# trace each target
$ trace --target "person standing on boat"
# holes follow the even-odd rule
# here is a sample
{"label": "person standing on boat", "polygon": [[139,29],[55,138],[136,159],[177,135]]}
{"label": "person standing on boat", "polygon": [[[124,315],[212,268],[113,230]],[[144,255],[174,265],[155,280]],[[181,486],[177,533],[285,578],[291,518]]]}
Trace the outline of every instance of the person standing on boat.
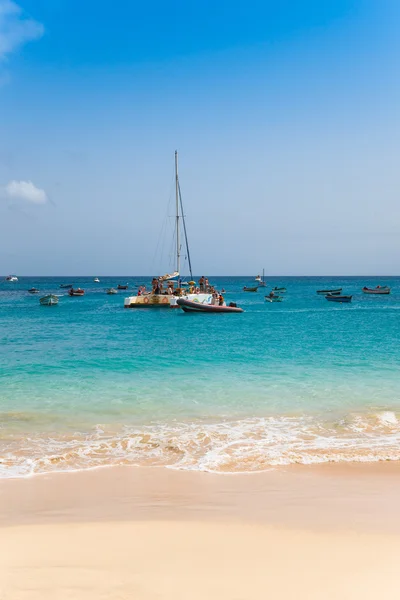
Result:
{"label": "person standing on boat", "polygon": [[200,293],[203,293],[204,291],[204,284],[205,280],[204,276],[200,276],[202,277],[199,280],[200,289]]}
{"label": "person standing on boat", "polygon": [[224,298],[221,293],[219,296],[219,306],[223,306],[224,304]]}

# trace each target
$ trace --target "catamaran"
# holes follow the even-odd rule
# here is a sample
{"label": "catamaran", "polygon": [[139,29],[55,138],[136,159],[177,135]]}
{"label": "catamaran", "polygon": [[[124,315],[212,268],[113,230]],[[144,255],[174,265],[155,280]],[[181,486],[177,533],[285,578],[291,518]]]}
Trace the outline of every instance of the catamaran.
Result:
{"label": "catamaran", "polygon": [[[153,281],[152,287],[152,291],[148,291],[141,289],[136,295],[125,298],[124,303],[124,308],[178,308],[177,301],[179,297],[184,298],[190,301],[207,304],[211,304],[212,296],[210,293],[194,293],[195,282],[193,280],[192,268],[188,243],[187,233],[178,173],[178,154],[175,150],[175,198],[176,204],[175,227],[176,249],[176,268],[174,272],[165,274]],[[189,287],[188,290],[182,288],[182,283],[180,279],[181,263],[181,224],[182,226],[190,275]]]}

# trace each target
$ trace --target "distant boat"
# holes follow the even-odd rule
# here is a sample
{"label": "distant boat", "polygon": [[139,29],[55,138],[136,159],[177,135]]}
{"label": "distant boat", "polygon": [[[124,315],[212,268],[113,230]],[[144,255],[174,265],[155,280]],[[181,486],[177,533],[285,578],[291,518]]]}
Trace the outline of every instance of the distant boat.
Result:
{"label": "distant boat", "polygon": [[242,308],[236,306],[235,303],[230,303],[230,305],[226,305],[222,306],[202,303],[200,302],[193,302],[189,300],[182,298],[178,298],[177,304],[184,312],[191,313],[240,313],[244,312]]}
{"label": "distant boat", "polygon": [[261,277],[262,276],[258,275],[255,277],[255,281],[260,282],[261,282]]}
{"label": "distant boat", "polygon": [[252,287],[245,286],[244,288],[243,286],[243,291],[248,292],[257,292],[258,288],[258,286]]}
{"label": "distant boat", "polygon": [[97,283],[100,283],[100,281],[98,277],[95,277],[93,281]]}
{"label": "distant boat", "polygon": [[274,295],[266,295],[265,297],[265,301],[268,302],[281,302],[283,301],[283,297],[278,295],[272,294]]}
{"label": "distant boat", "polygon": [[285,293],[287,291],[285,287],[274,287],[272,291],[276,292]]}
{"label": "distant boat", "polygon": [[317,294],[321,295],[325,295],[329,294],[334,295],[340,294],[342,292],[342,288],[335,288],[335,289],[317,290]]}
{"label": "distant boat", "polygon": [[71,284],[60,284],[60,288],[65,289],[70,289],[74,286]]}
{"label": "distant boat", "polygon": [[83,289],[79,288],[73,289],[75,288],[71,288],[69,292],[69,295],[72,296],[83,296],[85,292],[84,291]]}
{"label": "distant boat", "polygon": [[325,296],[326,300],[334,302],[343,303],[348,303],[352,301],[352,296],[350,295],[339,295],[329,294]]}
{"label": "distant boat", "polygon": [[114,288],[110,288],[106,290],[106,293],[110,295],[113,295],[118,293],[118,291]]}
{"label": "distant boat", "polygon": [[40,299],[40,304],[43,306],[50,306],[57,305],[59,301],[58,297],[54,295],[50,294],[48,295],[46,295],[41,298]]}
{"label": "distant boat", "polygon": [[11,275],[10,275],[6,277],[5,281],[10,282],[18,282],[18,277]]}
{"label": "distant boat", "polygon": [[256,281],[258,281],[258,287],[266,287],[265,276],[265,271],[263,268],[263,273],[261,277],[259,275],[256,277]]}
{"label": "distant boat", "polygon": [[363,287],[362,291],[366,294],[387,295],[391,293],[391,289],[387,286],[378,286],[374,288]]}
{"label": "distant boat", "polygon": [[117,289],[120,290],[127,290],[128,288],[128,284],[122,285],[118,284]]}
{"label": "distant boat", "polygon": [[33,287],[29,289],[28,292],[28,293],[32,294],[36,294],[39,293],[39,289],[38,289],[34,287]]}

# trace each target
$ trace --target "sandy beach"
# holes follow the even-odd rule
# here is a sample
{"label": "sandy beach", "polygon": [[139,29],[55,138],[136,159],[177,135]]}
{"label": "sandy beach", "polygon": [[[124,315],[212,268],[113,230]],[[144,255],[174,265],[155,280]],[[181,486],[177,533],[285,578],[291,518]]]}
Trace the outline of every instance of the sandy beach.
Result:
{"label": "sandy beach", "polygon": [[226,476],[172,471],[167,469],[109,468],[83,472],[47,475],[0,481],[0,596],[1,600],[32,599],[173,599],[202,598],[238,600],[259,598],[310,599],[324,598],[365,599],[395,597],[400,585],[400,521],[397,510],[400,493],[399,465],[394,462],[372,465],[331,465],[315,468],[294,467],[255,475]]}

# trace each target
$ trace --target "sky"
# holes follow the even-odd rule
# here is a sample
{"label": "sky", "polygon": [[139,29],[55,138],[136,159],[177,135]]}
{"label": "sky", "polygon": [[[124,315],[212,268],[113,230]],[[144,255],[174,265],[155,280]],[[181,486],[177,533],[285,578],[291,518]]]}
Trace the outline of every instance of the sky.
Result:
{"label": "sky", "polygon": [[173,269],[174,151],[179,151],[179,173],[194,274],[256,274],[264,268],[268,275],[400,275],[400,134],[400,3],[396,0],[185,0],[140,2],[136,0],[0,0],[0,273],[24,275],[154,275]]}

